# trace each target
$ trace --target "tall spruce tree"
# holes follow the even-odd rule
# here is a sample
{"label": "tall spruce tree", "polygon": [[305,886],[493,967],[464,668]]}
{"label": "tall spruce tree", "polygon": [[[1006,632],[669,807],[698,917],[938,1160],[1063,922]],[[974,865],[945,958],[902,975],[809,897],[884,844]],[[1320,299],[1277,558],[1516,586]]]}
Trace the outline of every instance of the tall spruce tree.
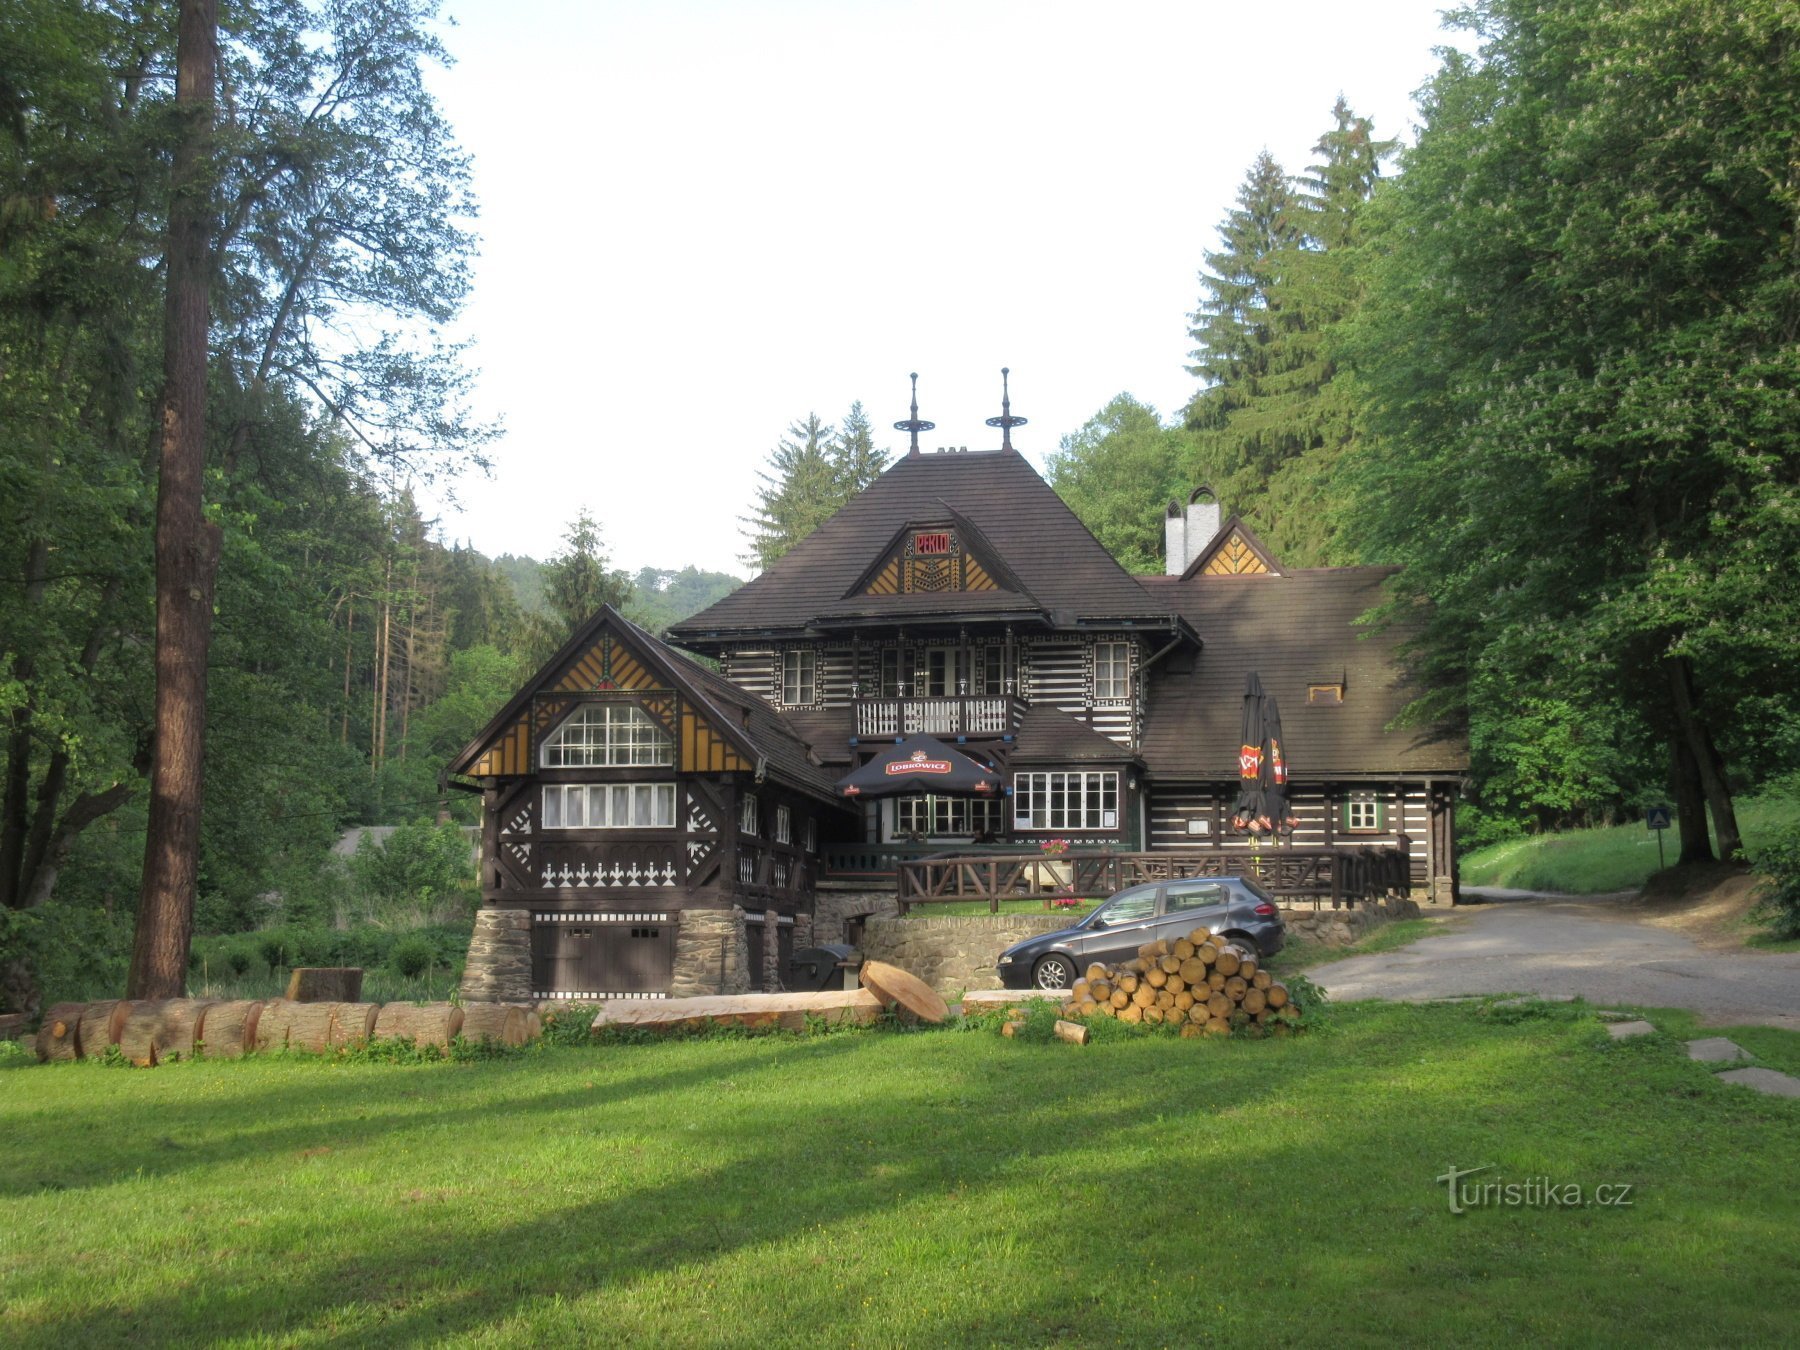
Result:
{"label": "tall spruce tree", "polygon": [[1332,111],[1333,125],[1313,148],[1321,158],[1296,179],[1284,179],[1268,154],[1260,155],[1220,233],[1226,249],[1209,255],[1194,335],[1201,344],[1191,371],[1207,382],[1188,409],[1188,422],[1198,435],[1189,477],[1212,484],[1231,509],[1246,514],[1290,565],[1354,561],[1335,535],[1330,481],[1337,462],[1354,442],[1360,397],[1339,362],[1341,327],[1356,311],[1360,293],[1356,261],[1360,214],[1394,149],[1340,97]]}
{"label": "tall spruce tree", "polygon": [[750,543],[742,560],[759,571],[767,569],[847,501],[874,481],[884,470],[890,454],[875,447],[869,420],[860,401],[853,403],[840,429],[834,432],[814,412],[792,424],[760,470],[755,513],[739,519]]}

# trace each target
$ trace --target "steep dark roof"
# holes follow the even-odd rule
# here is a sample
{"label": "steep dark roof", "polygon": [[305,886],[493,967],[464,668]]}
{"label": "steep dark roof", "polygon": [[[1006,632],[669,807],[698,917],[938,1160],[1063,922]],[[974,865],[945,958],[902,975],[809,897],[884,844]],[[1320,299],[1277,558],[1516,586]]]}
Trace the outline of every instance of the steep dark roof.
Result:
{"label": "steep dark roof", "polygon": [[656,674],[695,703],[713,729],[728,739],[752,762],[761,761],[769,776],[843,808],[834,786],[837,775],[818,764],[805,739],[765,702],[734,685],[689,656],[673,648],[607,605],[579,628],[451,762],[446,778],[466,774],[488,744],[514,724],[530,705],[533,695],[610,627]]}
{"label": "steep dark roof", "polygon": [[[1107,552],[1021,454],[1002,452],[924,454],[904,457],[761,575],[700,613],[670,627],[670,638],[688,645],[750,632],[798,632],[816,623],[931,615],[944,620],[1029,612],[1057,625],[1118,618],[1167,620],[1167,612]],[[973,524],[980,540],[1012,576],[996,579],[1017,584],[1001,590],[931,595],[870,596],[851,593],[884,548],[908,525],[953,516]]]}
{"label": "steep dark roof", "polygon": [[1047,763],[1104,762],[1118,763],[1137,759],[1133,751],[1087,726],[1062,711],[1047,705],[1034,705],[1024,710],[1010,762],[1015,765]]}
{"label": "steep dark roof", "polygon": [[[1463,741],[1423,727],[1387,728],[1416,694],[1403,684],[1400,649],[1413,630],[1401,621],[1378,629],[1354,621],[1385,602],[1384,583],[1395,569],[1362,567],[1292,571],[1284,575],[1139,577],[1150,594],[1165,598],[1200,632],[1206,647],[1191,660],[1182,654],[1150,670],[1141,758],[1161,781],[1236,778],[1244,676],[1253,670],[1278,701],[1290,764],[1297,779],[1350,774],[1465,772],[1470,757]],[[1343,705],[1307,704],[1308,684],[1344,684]]]}

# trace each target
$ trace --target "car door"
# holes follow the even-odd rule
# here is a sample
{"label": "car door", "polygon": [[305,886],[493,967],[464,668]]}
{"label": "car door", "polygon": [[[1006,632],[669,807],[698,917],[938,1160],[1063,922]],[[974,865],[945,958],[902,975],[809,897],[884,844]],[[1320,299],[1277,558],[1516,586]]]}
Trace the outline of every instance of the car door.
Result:
{"label": "car door", "polygon": [[1157,923],[1158,886],[1150,885],[1130,888],[1117,894],[1089,918],[1082,936],[1070,945],[1084,965],[1091,962],[1119,963],[1135,957],[1137,948],[1154,937],[1153,929]]}
{"label": "car door", "polygon": [[1172,942],[1187,937],[1197,927],[1219,932],[1228,926],[1232,893],[1229,884],[1217,878],[1193,878],[1168,882],[1163,889],[1163,901],[1154,936]]}

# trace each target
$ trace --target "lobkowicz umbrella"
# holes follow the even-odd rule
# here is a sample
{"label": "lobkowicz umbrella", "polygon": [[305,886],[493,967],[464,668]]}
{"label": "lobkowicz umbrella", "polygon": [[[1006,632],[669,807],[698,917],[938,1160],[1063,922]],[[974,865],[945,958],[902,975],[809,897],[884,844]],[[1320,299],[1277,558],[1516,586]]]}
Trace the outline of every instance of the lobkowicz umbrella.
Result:
{"label": "lobkowicz umbrella", "polygon": [[944,795],[993,795],[1001,789],[1000,776],[963,753],[930,736],[914,735],[899,737],[895,744],[881,748],[870,761],[842,777],[835,787],[845,797],[881,797],[920,793]]}
{"label": "lobkowicz umbrella", "polygon": [[1243,702],[1239,757],[1240,775],[1240,792],[1232,815],[1232,827],[1235,831],[1255,835],[1267,829],[1268,823],[1263,776],[1264,756],[1264,695],[1259,676],[1252,671],[1246,678]]}
{"label": "lobkowicz umbrella", "polygon": [[1291,832],[1298,823],[1287,794],[1288,770],[1279,710],[1275,696],[1267,693],[1263,699],[1264,754],[1262,768],[1264,807],[1263,827],[1277,834]]}

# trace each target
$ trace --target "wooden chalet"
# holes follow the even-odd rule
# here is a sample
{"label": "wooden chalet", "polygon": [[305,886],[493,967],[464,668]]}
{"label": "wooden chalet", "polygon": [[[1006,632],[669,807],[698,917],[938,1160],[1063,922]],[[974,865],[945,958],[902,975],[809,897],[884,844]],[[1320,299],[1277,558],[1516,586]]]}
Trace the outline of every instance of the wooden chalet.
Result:
{"label": "wooden chalet", "polygon": [[[1408,695],[1397,656],[1405,628],[1367,629],[1357,621],[1382,602],[1385,568],[1287,570],[1241,520],[1224,520],[1205,490],[1168,508],[1166,575],[1136,578],[1123,570],[1011,444],[996,452],[912,452],[749,584],[656,639],[609,609],[593,619],[457,758],[451,774],[484,794],[483,908],[529,914],[533,995],[706,992],[779,986],[785,933],[809,940],[820,887],[878,889],[925,854],[1035,853],[1046,840],[1137,858],[1211,853],[1214,868],[1252,842],[1231,832],[1244,678],[1252,671],[1281,703],[1297,827],[1291,839],[1258,850],[1385,850],[1418,889],[1454,896],[1454,798],[1468,755],[1458,740],[1394,727]],[[934,736],[1001,774],[1003,794],[911,795],[846,803],[835,784],[882,747],[914,732]],[[841,923],[819,925],[821,940],[843,936]],[[717,675],[675,646],[715,660]]]}
{"label": "wooden chalet", "polygon": [[668,992],[678,979],[696,993],[755,986],[792,950],[796,919],[809,918],[822,841],[854,828],[827,772],[775,710],[649,634],[608,606],[582,627],[450,764],[448,782],[483,795],[480,877],[483,911],[510,912],[529,927],[531,988],[508,990],[514,997],[581,997]]}

